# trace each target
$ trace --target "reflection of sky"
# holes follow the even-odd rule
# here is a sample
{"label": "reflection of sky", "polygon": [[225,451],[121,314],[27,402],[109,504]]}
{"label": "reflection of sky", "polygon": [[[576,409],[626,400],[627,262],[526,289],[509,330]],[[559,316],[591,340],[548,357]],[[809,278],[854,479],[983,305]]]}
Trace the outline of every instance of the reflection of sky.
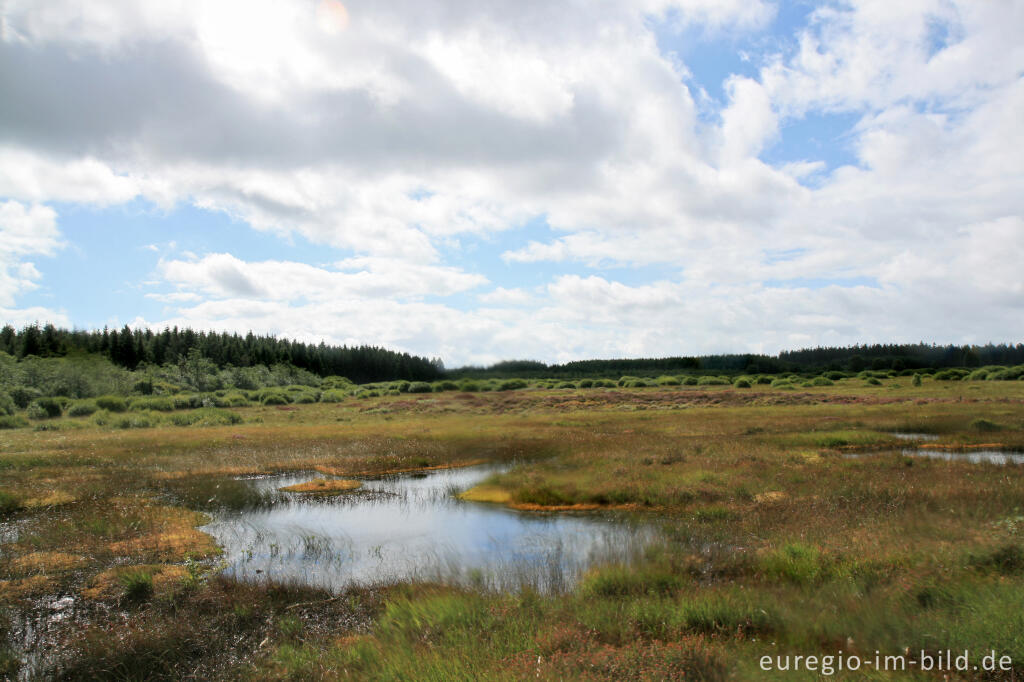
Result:
{"label": "reflection of sky", "polygon": [[968,461],[974,463],[989,463],[1001,465],[1012,464],[1024,464],[1024,453],[1017,453],[994,450],[979,450],[967,452],[954,452],[923,449],[904,449],[903,454],[907,456],[914,456],[953,461]]}
{"label": "reflection of sky", "polygon": [[[464,580],[470,571],[480,571],[490,586],[511,589],[524,580],[541,589],[557,589],[557,579],[570,584],[591,562],[628,558],[649,535],[621,521],[595,516],[520,513],[497,506],[457,501],[448,494],[452,489],[465,490],[499,469],[487,466],[365,481],[363,492],[312,501],[298,497],[268,509],[224,514],[205,528],[224,548],[229,572],[242,576],[258,575],[290,579],[337,588],[352,582],[425,578]],[[270,490],[314,477],[289,475],[252,481],[253,486]]]}

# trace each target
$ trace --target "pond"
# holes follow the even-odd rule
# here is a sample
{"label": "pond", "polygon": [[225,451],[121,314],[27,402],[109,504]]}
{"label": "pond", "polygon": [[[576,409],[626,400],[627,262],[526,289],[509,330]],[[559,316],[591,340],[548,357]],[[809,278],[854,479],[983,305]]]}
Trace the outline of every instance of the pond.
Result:
{"label": "pond", "polygon": [[998,450],[975,450],[962,452],[927,449],[903,449],[902,454],[915,457],[923,457],[953,461],[966,461],[974,463],[989,463],[1001,465],[1012,464],[1024,464],[1024,453]]}
{"label": "pond", "polygon": [[[527,585],[544,593],[570,589],[589,566],[599,562],[632,560],[656,535],[654,528],[621,515],[518,512],[497,505],[460,501],[454,496],[507,467],[498,464],[364,479],[361,490],[332,497],[281,494],[273,505],[256,508],[215,513],[213,522],[200,529],[212,535],[223,548],[227,573],[243,579],[292,581],[339,590],[349,586],[412,580],[434,580],[499,590],[515,590]],[[245,483],[265,493],[316,478],[315,474],[290,474],[249,480]]]}

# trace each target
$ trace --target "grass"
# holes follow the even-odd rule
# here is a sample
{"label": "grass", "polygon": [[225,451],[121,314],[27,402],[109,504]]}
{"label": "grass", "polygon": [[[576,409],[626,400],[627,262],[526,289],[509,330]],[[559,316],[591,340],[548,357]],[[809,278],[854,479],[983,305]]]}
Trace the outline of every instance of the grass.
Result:
{"label": "grass", "polygon": [[[918,387],[908,375],[866,387],[864,377],[836,378],[832,384],[781,390],[753,380],[750,388],[665,381],[655,386],[406,393],[317,403],[239,404],[220,422],[221,408],[111,412],[112,401],[93,415],[49,418],[58,431],[0,430],[0,625],[16,641],[18,624],[40,604],[70,594],[83,604],[72,627],[54,630],[60,656],[22,674],[29,677],[164,679],[201,676],[211,679],[762,679],[757,662],[764,653],[818,654],[991,649],[1024,662],[1024,467],[902,457],[894,432],[935,433],[938,447],[1024,449],[1024,381],[922,381]],[[238,475],[317,470],[340,477],[458,466],[495,459],[516,464],[462,498],[535,510],[624,508],[658,521],[665,535],[634,566],[592,566],[580,584],[565,594],[501,594],[428,584],[383,585],[337,594],[270,581],[245,584],[217,574],[217,547],[198,528],[211,512],[275,504],[281,493],[256,494]],[[13,677],[18,652],[0,644],[0,671]],[[149,427],[116,428],[116,421],[151,419]]]}
{"label": "grass", "polygon": [[353,491],[361,487],[361,481],[342,479],[331,479],[319,478],[307,482],[279,488],[283,492],[306,493],[311,494],[326,495],[330,495]]}

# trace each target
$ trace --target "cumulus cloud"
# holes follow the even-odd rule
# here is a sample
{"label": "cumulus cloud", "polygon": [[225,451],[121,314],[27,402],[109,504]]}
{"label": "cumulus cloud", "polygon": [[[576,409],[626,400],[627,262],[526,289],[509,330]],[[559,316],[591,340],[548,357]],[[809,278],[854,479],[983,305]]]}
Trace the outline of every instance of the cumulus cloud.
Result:
{"label": "cumulus cloud", "polygon": [[[1024,240],[1020,111],[1024,110],[1024,48],[1015,29],[1024,22],[1021,3],[926,0],[819,4],[800,33],[755,57],[755,71],[724,80],[725,103],[710,115],[693,101],[686,64],[660,50],[653,26],[713,35],[762,31],[772,24],[776,4],[764,1],[644,0],[585,6],[558,0],[403,0],[387,3],[329,0],[126,3],[114,0],[7,1],[0,34],[0,191],[3,228],[35,242],[0,254],[0,305],[10,306],[39,279],[28,255],[52,253],[59,243],[51,201],[114,205],[141,198],[170,210],[181,202],[227,214],[263,232],[301,236],[323,247],[332,266],[214,253],[161,260],[156,271],[164,286],[148,294],[171,307],[167,322],[374,343],[472,361],[527,355],[541,358],[778,349],[792,345],[880,340],[983,340],[1020,336],[1021,282],[1015,268]],[[855,163],[836,168],[818,158],[763,160],[793,121],[838,113],[858,120],[847,136]],[[548,264],[571,264],[592,272],[548,275],[547,281],[484,291],[488,274],[445,260],[463,237],[494,241],[500,231],[504,263],[512,273]],[[672,273],[629,286],[602,269],[611,264]],[[553,235],[515,240],[516,229],[542,216]],[[479,306],[435,300],[470,292]]]}

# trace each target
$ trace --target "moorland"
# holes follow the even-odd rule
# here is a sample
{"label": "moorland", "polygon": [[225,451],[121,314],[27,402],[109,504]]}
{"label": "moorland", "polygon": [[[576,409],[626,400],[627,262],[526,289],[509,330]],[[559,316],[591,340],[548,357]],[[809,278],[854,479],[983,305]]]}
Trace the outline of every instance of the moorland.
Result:
{"label": "moorland", "polygon": [[[0,400],[0,671],[11,678],[168,679],[818,679],[818,672],[764,671],[758,664],[764,655],[874,655],[971,650],[1024,660],[1024,467],[1013,463],[1024,450],[1024,381],[1008,380],[1017,368],[711,375],[612,376],[579,380],[474,378],[358,384],[279,368],[275,386],[202,390],[164,375],[139,376],[94,358],[78,358],[77,376],[107,393],[74,399],[37,389],[65,359],[39,359]],[[587,515],[635,519],[658,526],[658,538],[622,561],[594,564],[559,590],[493,589],[444,580],[365,581],[332,591],[296,580],[242,579],[223,573],[222,548],[200,528],[220,512],[254,504],[244,477],[301,471],[346,495],[362,495],[356,480],[500,462],[502,470],[467,491],[451,490],[466,505],[499,505],[527,515]],[[837,679],[936,677],[912,669],[894,672],[837,671]],[[1012,679],[1013,671],[953,673],[965,678]],[[8,356],[7,375],[27,371]]]}

